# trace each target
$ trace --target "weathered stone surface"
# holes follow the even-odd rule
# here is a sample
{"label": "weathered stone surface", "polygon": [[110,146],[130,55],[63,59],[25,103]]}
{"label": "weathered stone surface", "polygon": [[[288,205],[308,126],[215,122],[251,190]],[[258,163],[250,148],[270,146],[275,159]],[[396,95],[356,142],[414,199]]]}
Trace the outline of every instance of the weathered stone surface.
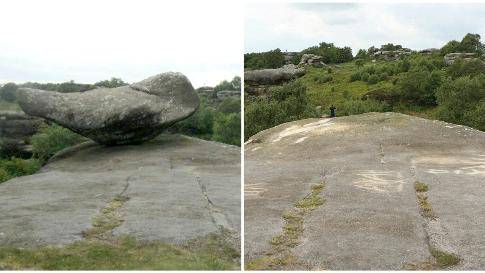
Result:
{"label": "weathered stone surface", "polygon": [[289,64],[277,69],[269,69],[255,70],[245,71],[244,76],[244,82],[249,84],[264,85],[278,84],[284,82],[303,76],[305,72],[304,68],[300,68],[293,64]]}
{"label": "weathered stone surface", "polygon": [[476,58],[476,53],[448,53],[443,57],[446,65],[450,65],[453,64],[456,59],[460,59],[469,60],[475,58]]}
{"label": "weathered stone surface", "polygon": [[393,51],[388,51],[380,50],[376,52],[373,54],[374,58],[378,59],[382,59],[388,61],[392,61],[399,60],[401,57],[402,56],[410,55],[411,53],[412,52],[408,49],[404,48],[402,49],[401,49]]}
{"label": "weathered stone surface", "polygon": [[[273,236],[281,234],[284,222],[283,214],[295,207],[295,203],[309,194],[311,186],[324,181],[325,186],[320,196],[327,201],[305,217],[298,245],[292,249],[292,255],[312,269],[345,270],[391,270],[402,269],[406,264],[423,262],[431,258],[427,237],[441,236],[462,260],[454,269],[485,269],[485,149],[485,133],[467,127],[394,113],[367,113],[367,114],[329,119],[309,119],[286,123],[264,131],[250,138],[245,148],[245,248],[246,262],[262,257],[270,250]],[[436,216],[440,221],[441,228],[425,227],[425,220],[420,214],[414,186],[416,180],[429,185],[428,199]],[[436,229],[443,234],[429,234]]]}
{"label": "weathered stone surface", "polygon": [[323,57],[318,55],[312,54],[303,54],[300,61],[299,65],[302,66],[309,65],[315,67],[323,67],[326,65],[323,61]]}
{"label": "weathered stone surface", "polygon": [[30,153],[30,146],[26,142],[32,135],[36,133],[39,127],[43,122],[43,120],[38,118],[31,117],[20,111],[0,111],[0,143],[3,149],[5,149],[8,151],[13,151],[23,153]]}
{"label": "weathered stone surface", "polygon": [[176,122],[188,117],[195,112],[199,104],[199,100],[189,80],[181,73],[168,72],[156,75],[135,84],[114,88],[100,88],[79,93],[62,93],[25,88],[19,88],[17,92],[20,106],[29,115],[40,117],[53,121],[75,132],[92,139],[99,143],[110,145],[137,143],[151,139]]}
{"label": "weathered stone surface", "polygon": [[33,247],[44,245],[65,245],[82,239],[82,231],[91,228],[93,219],[107,203],[120,195],[128,199],[118,211],[123,223],[113,231],[115,235],[129,234],[141,240],[159,240],[171,243],[183,243],[198,236],[202,236],[218,231],[222,228],[233,231],[234,237],[240,233],[240,151],[239,147],[177,135],[161,135],[154,140],[140,145],[130,145],[107,147],[98,145],[93,142],[84,143],[62,152],[54,158],[37,174],[15,178],[0,184],[0,246]]}

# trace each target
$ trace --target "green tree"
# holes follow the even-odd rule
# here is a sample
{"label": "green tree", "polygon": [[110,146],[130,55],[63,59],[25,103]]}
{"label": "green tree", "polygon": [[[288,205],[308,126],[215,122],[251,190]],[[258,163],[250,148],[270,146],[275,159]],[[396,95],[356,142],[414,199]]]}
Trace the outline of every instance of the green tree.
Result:
{"label": "green tree", "polygon": [[18,86],[14,83],[7,83],[0,88],[0,98],[6,101],[10,102],[14,102],[16,99],[16,91],[18,88]]}
{"label": "green tree", "polygon": [[461,77],[455,80],[447,79],[436,92],[438,106],[437,113],[437,117],[445,121],[472,126],[483,129],[484,125],[482,122],[484,115],[479,115],[484,113],[485,97],[485,76],[483,74],[472,78],[469,76]]}
{"label": "green tree", "polygon": [[119,78],[112,77],[110,80],[106,80],[97,82],[93,85],[100,87],[114,88],[122,86],[129,85],[121,79]]}
{"label": "green tree", "polygon": [[447,67],[447,74],[451,76],[454,79],[464,76],[476,76],[485,73],[485,66],[483,62],[482,64],[482,61],[478,59],[468,60],[458,59],[453,62],[453,64]]}
{"label": "green tree", "polygon": [[234,145],[241,146],[241,124],[240,113],[232,113],[226,114],[222,113],[218,113],[215,118],[213,130],[214,131],[213,140]]}

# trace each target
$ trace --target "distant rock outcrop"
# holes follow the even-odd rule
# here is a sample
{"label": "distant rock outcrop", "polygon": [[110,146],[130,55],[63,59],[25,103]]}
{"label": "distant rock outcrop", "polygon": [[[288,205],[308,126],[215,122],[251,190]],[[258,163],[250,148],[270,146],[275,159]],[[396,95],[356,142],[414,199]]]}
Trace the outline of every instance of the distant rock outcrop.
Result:
{"label": "distant rock outcrop", "polygon": [[15,178],[0,184],[0,246],[35,247],[47,245],[66,245],[84,239],[94,227],[92,223],[113,200],[123,200],[123,204],[114,211],[119,218],[119,224],[102,231],[117,236],[128,235],[142,241],[160,241],[177,244],[184,243],[192,239],[225,230],[231,234],[230,242],[238,240],[240,227],[240,147],[178,135],[161,135],[154,140],[138,145],[129,145],[108,147],[99,145],[91,141],[63,150],[53,158],[36,174]]}
{"label": "distant rock outcrop", "polygon": [[288,81],[303,76],[305,73],[305,69],[292,64],[290,64],[276,69],[271,69],[253,70],[245,71],[244,76],[244,82],[253,85],[268,85],[277,84]]}
{"label": "distant rock outcrop", "polygon": [[20,111],[0,111],[0,140],[1,148],[8,151],[30,154],[31,148],[27,140],[38,131],[39,127],[43,122],[42,119],[31,117]]}
{"label": "distant rock outcrop", "polygon": [[450,65],[453,64],[456,59],[460,59],[469,60],[473,59],[477,57],[477,54],[475,53],[449,53],[444,56],[444,61],[446,65]]}
{"label": "distant rock outcrop", "polygon": [[434,48],[427,48],[429,49],[424,49],[419,51],[420,54],[426,55],[430,55],[436,53],[437,53],[441,50],[440,49]]}
{"label": "distant rock outcrop", "polygon": [[311,66],[320,68],[325,66],[326,65],[323,61],[323,57],[318,55],[312,54],[303,54],[300,61],[299,66],[311,65]]}
{"label": "distant rock outcrop", "polygon": [[70,129],[75,132],[92,139],[99,143],[109,145],[116,145],[142,142],[153,138],[173,124],[188,117],[196,111],[199,105],[199,99],[190,82],[183,74],[170,72],[154,76],[132,85],[113,88],[99,88],[79,93],[62,93],[25,88],[18,88],[18,100],[21,107],[27,114],[47,119]]}
{"label": "distant rock outcrop", "polygon": [[406,48],[404,48],[402,49],[391,51],[386,51],[380,50],[376,52],[373,54],[374,58],[378,59],[382,59],[388,61],[392,61],[399,60],[401,56],[411,55],[411,50]]}

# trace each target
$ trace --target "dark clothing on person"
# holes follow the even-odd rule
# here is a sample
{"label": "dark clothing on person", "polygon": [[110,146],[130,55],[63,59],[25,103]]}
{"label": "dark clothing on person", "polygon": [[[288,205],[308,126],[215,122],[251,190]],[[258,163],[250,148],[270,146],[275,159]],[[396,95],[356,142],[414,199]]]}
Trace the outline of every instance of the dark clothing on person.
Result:
{"label": "dark clothing on person", "polygon": [[333,104],[330,108],[330,115],[331,117],[335,117],[336,115],[336,108]]}

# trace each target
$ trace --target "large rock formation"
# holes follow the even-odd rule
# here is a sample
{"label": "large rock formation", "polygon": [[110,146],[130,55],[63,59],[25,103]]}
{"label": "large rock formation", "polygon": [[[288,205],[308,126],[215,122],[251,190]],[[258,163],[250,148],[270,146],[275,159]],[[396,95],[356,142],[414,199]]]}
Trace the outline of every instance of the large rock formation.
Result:
{"label": "large rock formation", "polygon": [[[328,119],[308,119],[282,124],[251,137],[245,148],[245,249],[246,261],[253,264],[268,265],[275,257],[274,269],[353,270],[388,270],[435,267],[429,248],[457,255],[462,260],[451,269],[485,270],[485,133],[468,127],[394,113],[368,113],[366,114]],[[418,181],[428,185],[427,198],[423,205],[418,201],[414,183]],[[422,212],[426,201],[429,205],[431,217]],[[277,263],[279,257],[288,263],[283,266]]]}
{"label": "large rock formation", "polygon": [[305,72],[304,68],[297,67],[296,65],[290,64],[276,69],[269,69],[255,70],[245,71],[244,76],[244,82],[251,85],[268,85],[277,84],[288,81],[303,76]]}
{"label": "large rock formation", "polygon": [[37,174],[15,178],[0,184],[0,246],[35,247],[45,245],[65,245],[83,239],[93,227],[94,218],[102,215],[103,211],[113,200],[124,200],[123,204],[117,208],[115,212],[120,222],[107,232],[115,236],[130,235],[140,240],[161,241],[178,244],[197,237],[222,231],[232,234],[228,241],[236,241],[240,230],[240,147],[177,135],[161,135],[154,140],[140,145],[129,145],[109,147],[97,145],[93,142],[84,143],[64,151],[56,156]]}
{"label": "large rock formation", "polygon": [[170,72],[154,76],[132,85],[115,88],[100,88],[80,93],[62,93],[25,88],[18,88],[18,100],[21,107],[27,114],[47,119],[70,129],[75,132],[92,139],[99,143],[110,145],[137,143],[151,139],[176,122],[188,117],[195,112],[199,104],[199,100],[189,80],[183,74]]}
{"label": "large rock formation", "polygon": [[20,111],[0,111],[0,142],[1,148],[9,152],[24,154],[30,154],[31,150],[28,139],[38,131],[39,126],[43,123],[42,119],[31,117]]}
{"label": "large rock formation", "polygon": [[456,59],[470,60],[476,58],[477,54],[475,53],[449,53],[444,56],[444,61],[446,65],[450,65],[453,64]]}
{"label": "large rock formation", "polygon": [[400,59],[402,55],[403,56],[410,55],[412,50],[405,48],[401,49],[392,51],[386,51],[380,50],[376,52],[373,54],[374,58],[378,59],[382,59],[388,61],[395,61]]}
{"label": "large rock formation", "polygon": [[318,55],[312,54],[303,54],[300,61],[299,66],[304,66],[309,65],[311,66],[320,68],[325,66],[326,65],[323,61],[323,57]]}

